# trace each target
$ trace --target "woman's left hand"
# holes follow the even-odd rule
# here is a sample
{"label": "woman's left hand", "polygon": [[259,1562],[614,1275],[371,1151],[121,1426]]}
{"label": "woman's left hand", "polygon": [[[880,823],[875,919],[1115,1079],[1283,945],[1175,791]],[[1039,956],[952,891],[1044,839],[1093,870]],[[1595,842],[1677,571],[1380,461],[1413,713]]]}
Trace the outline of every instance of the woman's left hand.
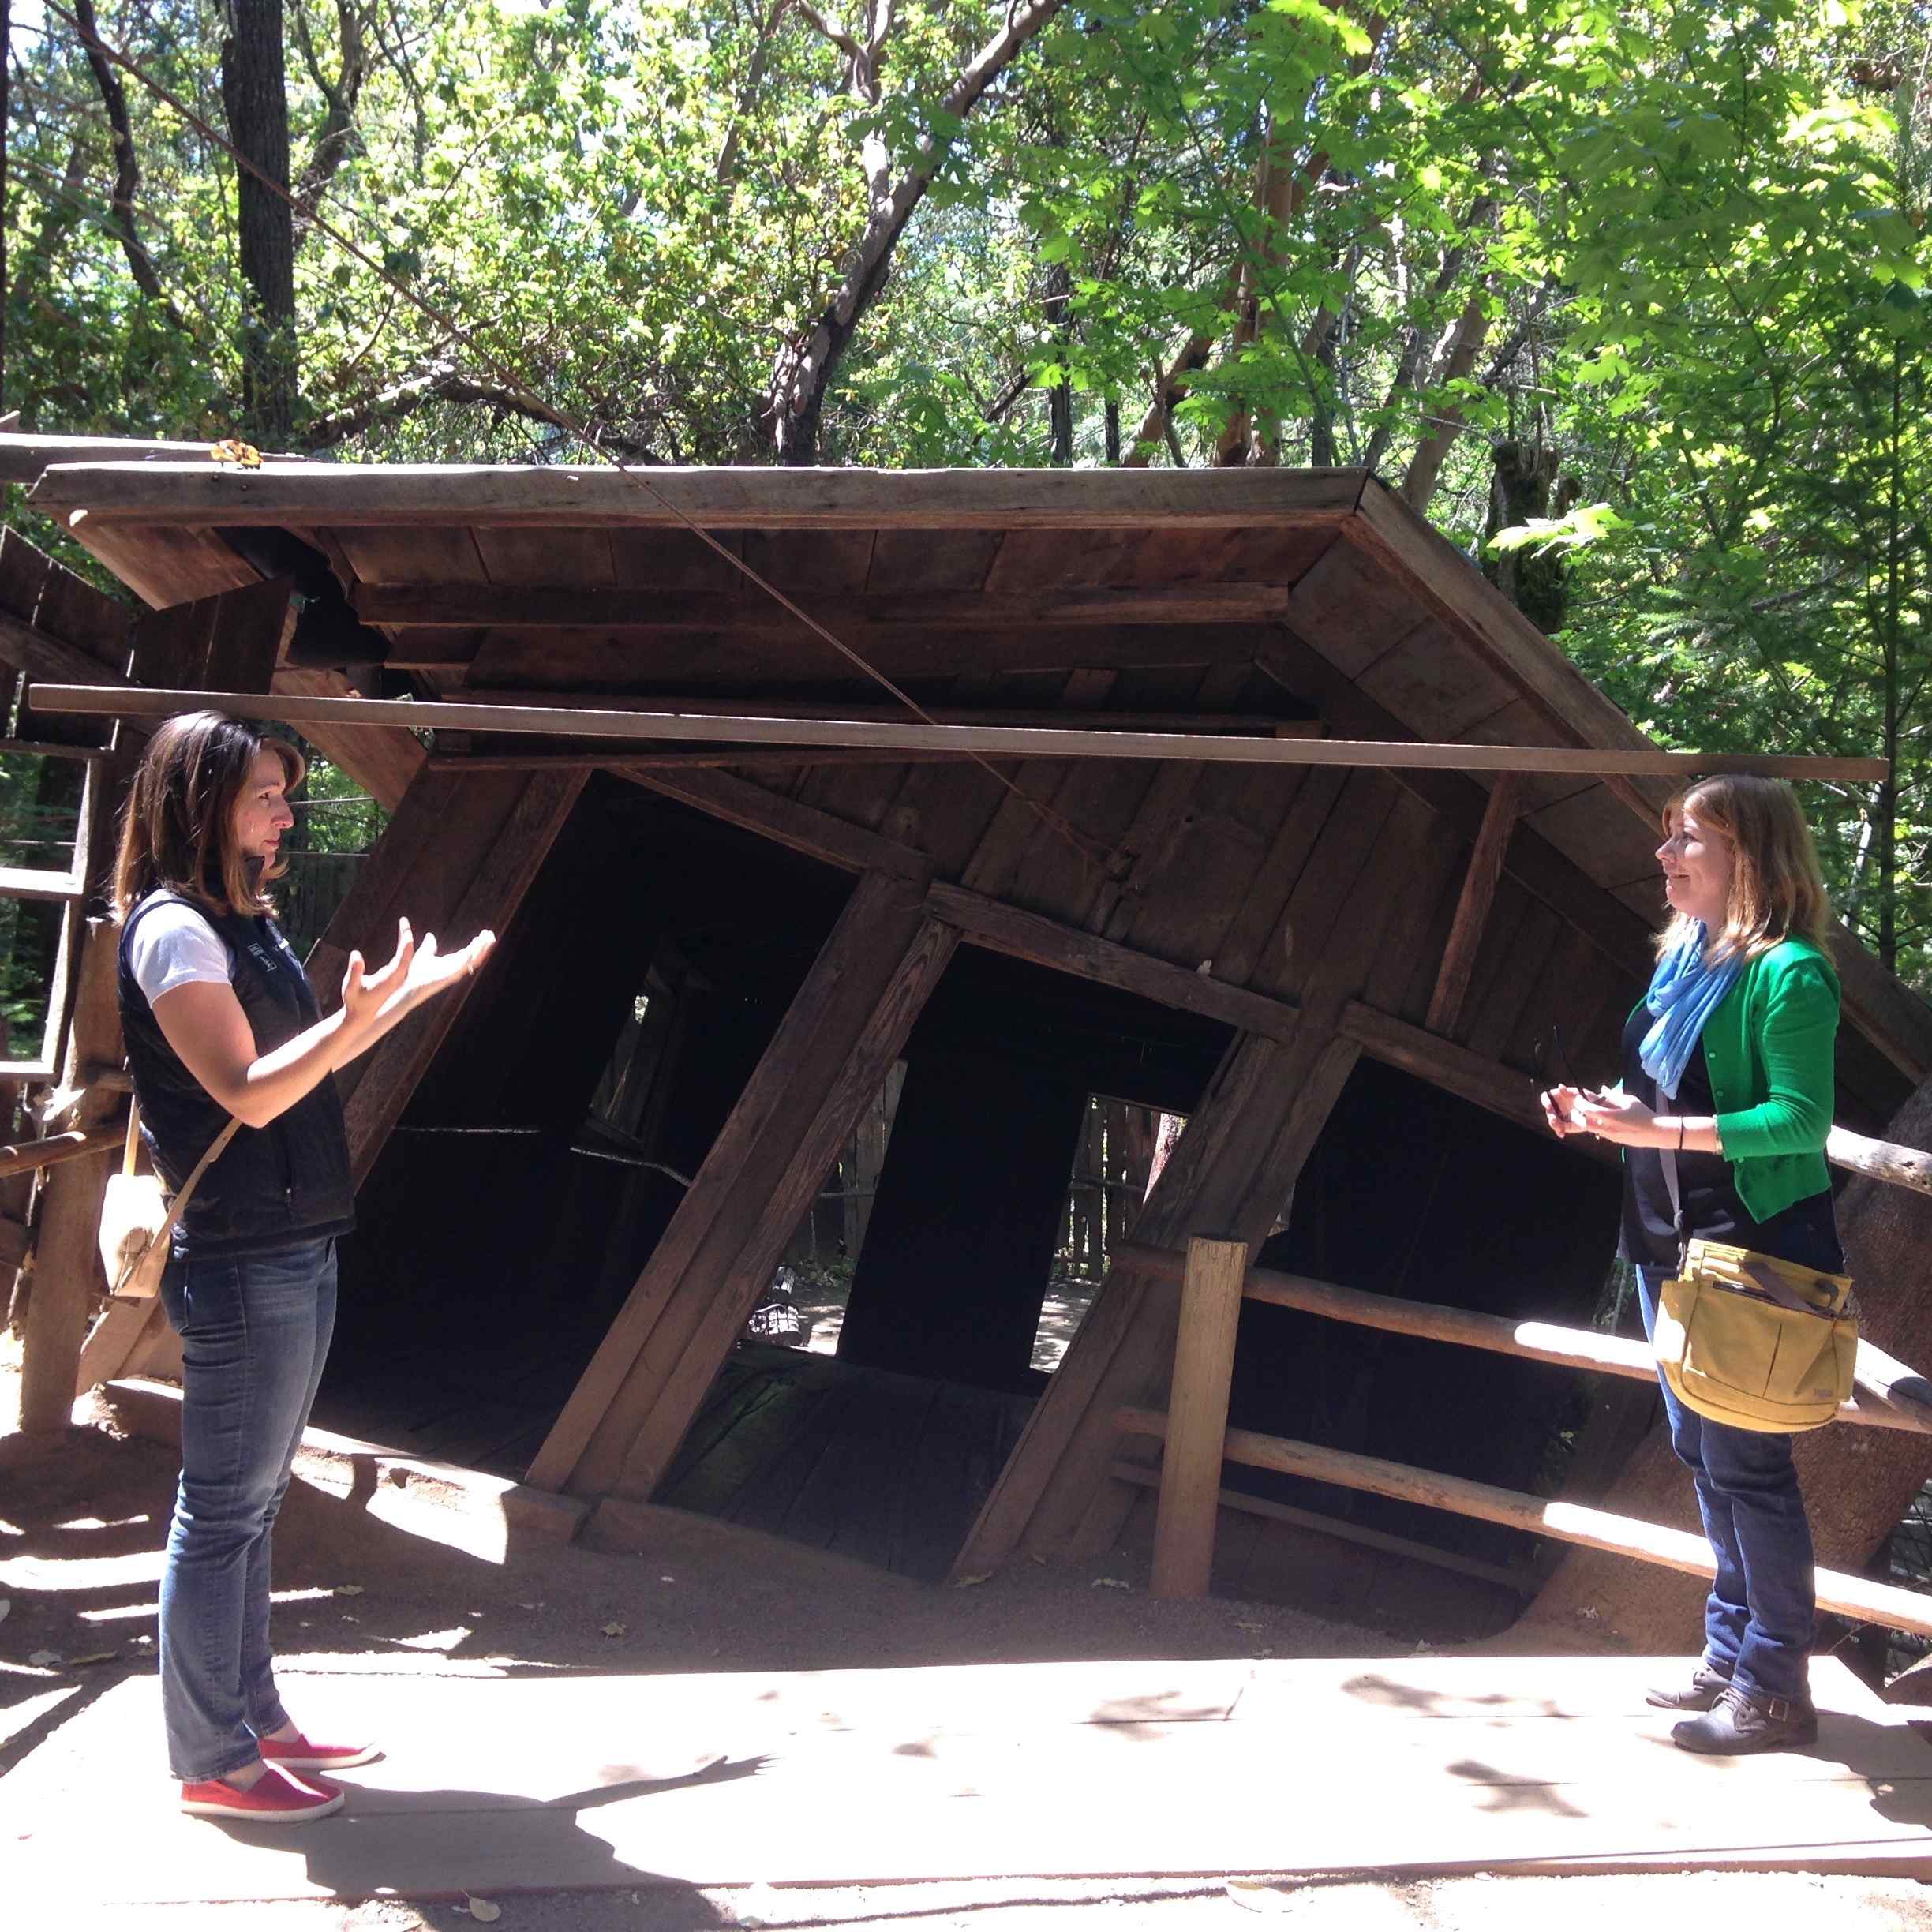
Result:
{"label": "woman's left hand", "polygon": [[1643,1147],[1658,1144],[1654,1110],[1638,1099],[1619,1090],[1599,1094],[1586,1093],[1578,1098],[1571,1118],[1586,1132],[1612,1143],[1628,1147]]}

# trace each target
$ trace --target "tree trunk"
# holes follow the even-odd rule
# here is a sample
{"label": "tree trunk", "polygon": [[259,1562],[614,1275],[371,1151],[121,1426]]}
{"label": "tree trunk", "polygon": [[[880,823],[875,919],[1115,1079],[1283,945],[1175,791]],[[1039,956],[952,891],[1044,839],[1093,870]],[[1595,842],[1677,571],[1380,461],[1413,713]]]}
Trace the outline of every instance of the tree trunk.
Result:
{"label": "tree trunk", "polygon": [[[1885,1543],[1932,1473],[1932,1436],[1840,1425],[1799,1436],[1795,1451],[1820,1566],[1857,1574]],[[1875,1346],[1921,1369],[1932,1365],[1932,1197],[1891,1184],[1855,1175],[1840,1196],[1837,1212],[1849,1270],[1856,1281],[1863,1333]],[[1530,1620],[1574,1626],[1589,1612],[1596,1629],[1616,1633],[1641,1653],[1688,1654],[1698,1645],[1704,1586],[1700,1581],[1604,1553],[1576,1550],[1563,1561],[1529,1612]],[[1694,1531],[1699,1528],[1690,1477],[1672,1453],[1658,1402],[1657,1417],[1601,1505],[1612,1511]],[[1932,1080],[1928,1080],[1894,1117],[1882,1137],[1911,1147],[1932,1148]]]}
{"label": "tree trunk", "polygon": [[1058,467],[1071,467],[1073,461],[1073,401],[1065,350],[1069,332],[1069,315],[1073,288],[1070,273],[1065,262],[1055,262],[1048,271],[1042,307],[1046,327],[1061,350],[1058,358],[1061,378],[1047,390],[1050,429],[1050,464]]}
{"label": "tree trunk", "polygon": [[[1486,536],[1494,537],[1500,531],[1551,515],[1553,495],[1559,515],[1567,508],[1570,486],[1558,487],[1559,453],[1545,447],[1509,440],[1492,450],[1494,470]],[[1544,549],[1511,551],[1483,557],[1484,575],[1547,634],[1558,631],[1567,620],[1567,572],[1561,552]]]}
{"label": "tree trunk", "polygon": [[[775,358],[769,403],[769,419],[777,456],[786,465],[810,467],[818,462],[823,406],[835,370],[867,310],[886,284],[893,249],[944,161],[947,144],[937,137],[923,142],[908,164],[896,171],[880,135],[868,136],[865,153],[869,213],[864,231],[846,258],[849,265],[840,287],[821,312],[784,342]],[[1024,47],[1063,7],[1066,0],[1020,0],[1006,15],[1000,29],[964,66],[940,104],[952,121],[964,120]],[[876,73],[879,47],[860,51]]]}
{"label": "tree trunk", "polygon": [[298,377],[294,325],[293,208],[283,193],[290,183],[289,143],[281,0],[231,0],[232,31],[222,44],[222,92],[231,140],[246,164],[238,167],[238,262],[247,290],[242,317],[243,410],[246,434],[264,447],[286,448],[292,440]]}

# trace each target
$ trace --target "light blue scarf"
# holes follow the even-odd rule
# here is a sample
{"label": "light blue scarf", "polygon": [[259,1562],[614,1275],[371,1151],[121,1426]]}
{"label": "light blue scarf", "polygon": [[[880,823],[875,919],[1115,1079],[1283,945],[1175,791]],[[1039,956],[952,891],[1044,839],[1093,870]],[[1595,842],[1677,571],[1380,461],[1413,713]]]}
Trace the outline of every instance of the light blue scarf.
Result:
{"label": "light blue scarf", "polygon": [[1698,922],[1685,940],[1660,960],[1644,1001],[1653,1021],[1638,1050],[1640,1065],[1655,1081],[1662,1095],[1674,1099],[1684,1070],[1709,1016],[1728,993],[1741,969],[1742,960],[1735,955],[1709,967],[1705,964],[1705,928]]}

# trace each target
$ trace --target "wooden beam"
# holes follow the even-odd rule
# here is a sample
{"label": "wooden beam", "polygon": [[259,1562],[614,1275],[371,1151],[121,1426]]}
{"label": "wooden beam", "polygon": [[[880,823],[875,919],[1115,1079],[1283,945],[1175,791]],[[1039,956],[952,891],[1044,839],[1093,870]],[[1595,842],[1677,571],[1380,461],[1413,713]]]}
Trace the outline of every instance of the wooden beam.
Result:
{"label": "wooden beam", "polygon": [[[1705,1537],[1567,1503],[1546,1500],[1379,1458],[1241,1429],[1230,1429],[1226,1440],[1228,1458],[1244,1464],[1440,1509],[1709,1578],[1715,1564]],[[1816,1574],[1819,1609],[1919,1634],[1932,1635],[1932,1597],[1822,1569]],[[1123,1407],[1115,1417],[1122,1432],[1158,1440],[1166,1432],[1166,1417],[1144,1408]]]}
{"label": "wooden beam", "polygon": [[[1526,1594],[1533,1593],[1544,1579],[1533,1568],[1511,1569],[1358,1524],[1231,1488],[1222,1488],[1217,1492],[1218,1507],[1241,1514],[1286,1524],[1347,1543],[1409,1559]],[[1118,1481],[1140,1488],[1159,1488],[1160,1469],[1119,1458],[1110,1472]]]}
{"label": "wooden beam", "polygon": [[[934,705],[923,707],[931,721],[942,724],[982,724],[1055,727],[1076,724],[1082,729],[1133,731],[1157,728],[1267,737],[1320,739],[1327,728],[1317,717],[1281,717],[1267,713],[1170,709],[1156,713],[1087,708],[1069,705],[1020,708]],[[754,700],[682,693],[611,695],[470,686],[449,692],[443,702],[466,704],[507,704],[548,708],[567,696],[572,706],[600,711],[628,711],[704,717],[739,716],[751,702],[762,717],[822,719],[834,710],[839,717],[866,722],[906,723],[910,715],[903,704],[790,699],[762,693]]]}
{"label": "wooden beam", "polygon": [[627,767],[620,762],[610,767],[616,775],[714,817],[751,830],[798,852],[853,872],[878,871],[923,886],[931,878],[931,863],[922,852],[724,772],[672,773]]}
{"label": "wooden beam", "polygon": [[86,898],[87,886],[75,873],[19,868],[0,868],[0,897],[40,901],[73,902]]}
{"label": "wooden beam", "polygon": [[1215,1525],[1236,1339],[1249,1259],[1246,1243],[1191,1237],[1185,1260],[1177,1345],[1164,1440],[1150,1585],[1151,1594],[1158,1598],[1196,1598],[1208,1594],[1213,1558]]}
{"label": "wooden beam", "polygon": [[919,887],[904,879],[873,872],[861,879],[631,1292],[534,1461],[526,1480],[541,1488],[649,1498],[788,1241],[863,1108],[870,1103],[958,942],[957,933],[926,916]]}
{"label": "wooden beam", "polygon": [[[408,915],[418,937],[432,932],[451,944],[465,943],[481,927],[505,934],[583,786],[583,773],[556,773],[463,778],[425,773],[413,785],[308,961],[320,998],[331,1005],[348,952],[358,949],[377,965],[394,949],[398,915]],[[358,1186],[365,1179],[390,1133],[478,981],[473,979],[441,995],[337,1075],[346,1115],[354,1176]]]}
{"label": "wooden beam", "polygon": [[[538,586],[470,583],[358,584],[352,600],[365,623],[423,629],[587,628],[618,635],[714,631],[801,637],[807,634],[798,620],[747,581],[739,591],[699,591],[575,586]],[[792,601],[835,632],[884,626],[902,629],[1004,631],[1039,625],[1215,624],[1270,622],[1286,613],[1289,590],[1279,584],[1181,582],[1013,593],[946,591],[796,594]]]}
{"label": "wooden beam", "polygon": [[[1342,1032],[1377,1061],[1399,1069],[1537,1133],[1548,1133],[1532,1076],[1515,1070],[1436,1034],[1356,1001],[1345,1007],[1339,1023]],[[1563,1144],[1581,1154],[1615,1165],[1619,1159],[1616,1148],[1587,1136],[1575,1136]]]}
{"label": "wooden beam", "polygon": [[0,661],[24,672],[38,684],[43,680],[48,686],[80,684],[115,688],[131,687],[131,681],[117,670],[80,648],[59,639],[4,611],[0,611]]}
{"label": "wooden beam", "polygon": [[0,738],[0,756],[36,756],[89,762],[110,760],[116,754],[110,749],[96,746]]}
{"label": "wooden beam", "polygon": [[796,770],[803,768],[886,767],[972,762],[973,754],[964,752],[923,751],[905,752],[862,747],[722,747],[714,750],[666,749],[612,761],[606,747],[589,747],[559,754],[475,753],[431,753],[427,762],[430,768],[448,772],[494,772],[604,769],[627,777],[650,772]]}
{"label": "wooden beam", "polygon": [[[1341,1029],[1372,1056],[1537,1133],[1547,1131],[1531,1077],[1423,1028],[1355,1001],[1342,1013]],[[1845,1170],[1922,1193],[1932,1193],[1932,1155],[1920,1150],[1857,1135],[1836,1125],[1829,1131],[1825,1150],[1828,1161]],[[1619,1158],[1615,1148],[1585,1136],[1564,1144],[1588,1155],[1614,1164]]]}
{"label": "wooden beam", "polygon": [[[409,732],[355,726],[336,727],[318,724],[307,728],[303,734],[324,754],[355,779],[386,811],[395,811],[423,765],[426,753],[418,739]],[[275,671],[272,688],[277,692],[306,696],[328,696],[344,695],[351,688],[339,672],[285,666]]]}
{"label": "wooden beam", "polygon": [[118,1150],[125,1144],[125,1123],[68,1131],[35,1140],[0,1146],[0,1178],[45,1169]]}
{"label": "wooden beam", "polygon": [[691,523],[712,529],[1130,530],[1153,526],[1219,529],[1338,522],[1354,511],[1365,479],[1363,471],[1239,469],[1194,471],[966,470],[921,471],[653,467],[642,474],[600,466],[279,463],[254,470],[194,462],[166,463],[82,463],[48,467],[29,497],[33,508],[62,520],[81,509],[89,519],[155,525],[530,526],[604,524],[680,529]]}
{"label": "wooden beam", "polygon": [[1131,992],[1164,1005],[1189,1011],[1281,1042],[1293,1039],[1300,1017],[1295,1005],[1235,987],[986,896],[942,882],[931,887],[927,900],[932,915],[956,927],[968,941],[1002,953]]}
{"label": "wooden beam", "polygon": [[1517,817],[1521,796],[1521,775],[1505,772],[1495,782],[1470,857],[1425,1023],[1429,1031],[1447,1037],[1455,1033]]}
{"label": "wooden beam", "polygon": [[[1360,1326],[1631,1380],[1654,1383],[1657,1369],[1651,1346],[1633,1339],[1378,1294],[1281,1271],[1256,1267],[1247,1272],[1244,1294],[1251,1299]],[[1932,1435],[1932,1392],[1915,1372],[1861,1342],[1858,1381],[1852,1397],[1840,1407],[1839,1421],[1906,1432]],[[1149,1275],[1178,1282],[1184,1279],[1187,1257],[1176,1249],[1153,1250],[1129,1243],[1116,1256]]]}
{"label": "wooden beam", "polygon": [[605,739],[960,749],[990,758],[1123,757],[1160,761],[1599,775],[1612,772],[1689,777],[1722,771],[1866,781],[1881,779],[1889,768],[1883,759],[1758,757],[1754,754],[1530,746],[1257,739],[1175,732],[1093,732],[1071,728],[899,724],[849,720],[791,718],[371,699],[241,696],[188,690],[110,691],[89,687],[46,685],[35,690],[35,706],[51,714],[149,717],[217,705],[238,716],[285,723],[382,725],[409,730],[436,728]]}

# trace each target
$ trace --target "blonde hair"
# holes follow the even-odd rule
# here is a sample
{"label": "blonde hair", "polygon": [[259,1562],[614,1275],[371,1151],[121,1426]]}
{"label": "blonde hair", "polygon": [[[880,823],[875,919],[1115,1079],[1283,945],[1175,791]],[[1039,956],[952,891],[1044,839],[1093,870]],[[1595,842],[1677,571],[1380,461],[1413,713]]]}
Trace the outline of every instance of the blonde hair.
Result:
{"label": "blonde hair", "polygon": [[255,870],[238,848],[234,825],[236,804],[248,784],[256,757],[264,749],[275,754],[283,766],[286,789],[292,791],[305,773],[305,762],[294,746],[215,711],[200,711],[171,717],[155,732],[136,771],[122,814],[111,893],[116,917],[123,919],[139,900],[157,889],[171,890],[213,912],[245,916],[273,913],[274,907],[262,887],[287,870],[280,860]]}
{"label": "blonde hair", "polygon": [[[1786,781],[1726,773],[1700,781],[1671,800],[1663,811],[1663,829],[1667,839],[1677,829],[1673,822],[1688,809],[1728,844],[1733,862],[1722,929],[1708,936],[1713,953],[1750,960],[1794,936],[1807,940],[1829,954],[1833,918],[1812,834],[1793,788]],[[1687,939],[1695,923],[1681,913],[1674,916],[1657,942],[1660,956]]]}

